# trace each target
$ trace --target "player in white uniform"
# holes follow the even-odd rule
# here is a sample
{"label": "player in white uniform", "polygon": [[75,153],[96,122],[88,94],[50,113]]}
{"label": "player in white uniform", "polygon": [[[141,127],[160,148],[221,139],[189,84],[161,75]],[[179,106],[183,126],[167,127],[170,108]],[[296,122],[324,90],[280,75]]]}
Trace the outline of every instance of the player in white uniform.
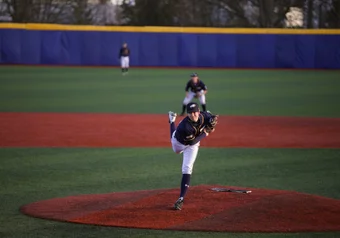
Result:
{"label": "player in white uniform", "polygon": [[185,112],[186,105],[194,99],[192,98],[198,98],[202,107],[202,110],[205,111],[207,110],[206,105],[206,101],[207,87],[199,78],[197,73],[193,73],[192,75],[191,73],[191,78],[187,83],[185,90],[186,91],[186,95],[183,101],[182,111],[181,116],[183,116]]}
{"label": "player in white uniform", "polygon": [[209,112],[200,112],[198,104],[194,103],[188,103],[187,106],[187,116],[179,124],[177,129],[175,123],[176,117],[176,113],[170,111],[169,113],[170,133],[172,148],[174,152],[179,154],[183,153],[182,172],[181,188],[180,195],[174,206],[175,210],[181,210],[184,201],[184,197],[189,187],[191,175],[193,170],[194,163],[196,159],[200,145],[200,141],[214,131],[215,127],[217,123],[217,116],[213,115]]}
{"label": "player in white uniform", "polygon": [[119,57],[121,65],[121,70],[123,75],[127,74],[129,69],[129,64],[130,50],[127,45],[127,43],[124,43],[121,48],[119,52]]}

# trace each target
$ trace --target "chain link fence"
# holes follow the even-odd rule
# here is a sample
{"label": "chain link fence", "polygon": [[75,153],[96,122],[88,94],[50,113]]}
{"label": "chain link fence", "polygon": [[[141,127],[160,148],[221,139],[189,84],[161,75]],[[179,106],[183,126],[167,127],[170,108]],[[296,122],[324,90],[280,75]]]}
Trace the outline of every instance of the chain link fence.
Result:
{"label": "chain link fence", "polygon": [[0,0],[0,22],[29,23],[42,23],[88,25],[123,25],[146,26],[188,26],[201,27],[274,28],[325,28],[340,29],[340,0]]}

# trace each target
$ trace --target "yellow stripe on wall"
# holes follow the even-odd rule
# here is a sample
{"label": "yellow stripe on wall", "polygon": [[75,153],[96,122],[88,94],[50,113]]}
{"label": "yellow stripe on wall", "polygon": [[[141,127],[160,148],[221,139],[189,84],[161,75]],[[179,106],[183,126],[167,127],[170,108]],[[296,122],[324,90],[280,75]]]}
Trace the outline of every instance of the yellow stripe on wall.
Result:
{"label": "yellow stripe on wall", "polygon": [[140,32],[163,33],[195,33],[218,34],[319,34],[340,35],[340,29],[282,29],[277,28],[273,29],[263,28],[216,28],[194,27],[173,27],[133,26],[104,26],[82,25],[70,25],[48,24],[27,24],[5,23],[0,23],[0,29],[14,29],[37,30],[67,31],[94,31],[117,32]]}
{"label": "yellow stripe on wall", "polygon": [[26,24],[10,23],[0,23],[0,29],[26,29]]}

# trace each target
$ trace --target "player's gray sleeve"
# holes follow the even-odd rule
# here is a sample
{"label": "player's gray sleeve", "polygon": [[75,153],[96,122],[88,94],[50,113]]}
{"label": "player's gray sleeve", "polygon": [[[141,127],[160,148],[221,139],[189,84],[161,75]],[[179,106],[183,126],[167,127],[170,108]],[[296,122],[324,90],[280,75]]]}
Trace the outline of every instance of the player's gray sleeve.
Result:
{"label": "player's gray sleeve", "polygon": [[197,137],[193,140],[188,142],[190,144],[188,145],[193,145],[197,143],[202,140],[202,139],[206,137],[206,133],[203,133]]}

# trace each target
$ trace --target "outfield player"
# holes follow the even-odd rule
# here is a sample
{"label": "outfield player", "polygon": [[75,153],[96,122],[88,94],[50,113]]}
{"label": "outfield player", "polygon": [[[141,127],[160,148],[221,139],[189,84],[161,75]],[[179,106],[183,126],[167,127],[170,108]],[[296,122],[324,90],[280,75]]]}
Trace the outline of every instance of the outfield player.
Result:
{"label": "outfield player", "polygon": [[178,154],[183,153],[182,170],[182,176],[180,194],[178,199],[174,205],[175,210],[181,210],[184,200],[185,195],[189,187],[191,175],[193,170],[194,163],[196,159],[200,145],[200,141],[214,131],[217,123],[217,116],[213,115],[209,112],[200,112],[199,105],[193,102],[187,104],[186,108],[187,112],[187,116],[178,124],[177,129],[175,123],[176,117],[176,113],[169,111],[170,134],[171,142],[173,151]]}
{"label": "outfield player", "polygon": [[129,65],[130,49],[128,47],[127,43],[124,43],[121,48],[119,52],[119,56],[118,56],[120,60],[121,66],[121,70],[123,75],[127,74],[129,69]]}
{"label": "outfield player", "polygon": [[187,83],[185,90],[186,91],[186,95],[183,101],[182,110],[181,116],[183,116],[185,112],[186,106],[189,102],[191,102],[194,97],[199,99],[203,111],[206,111],[206,98],[205,96],[207,92],[207,87],[199,78],[197,73],[193,73],[192,75],[191,73],[191,78]]}

